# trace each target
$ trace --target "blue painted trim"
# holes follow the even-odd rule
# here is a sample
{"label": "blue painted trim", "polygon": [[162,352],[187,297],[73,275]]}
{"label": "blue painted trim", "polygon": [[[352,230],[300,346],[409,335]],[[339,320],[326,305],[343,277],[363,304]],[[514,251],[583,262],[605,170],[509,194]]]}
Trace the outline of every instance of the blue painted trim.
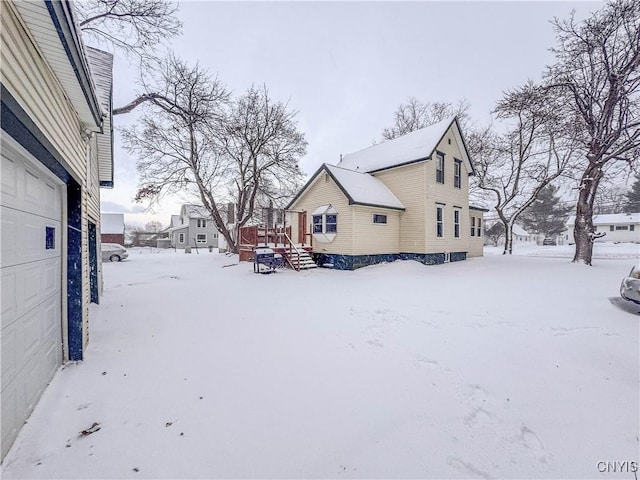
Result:
{"label": "blue painted trim", "polygon": [[[322,267],[340,270],[353,270],[367,266],[383,263],[390,263],[399,260],[412,260],[417,261],[426,265],[436,265],[445,263],[445,257],[444,253],[410,253],[388,254],[358,255],[324,254],[312,253],[315,262]],[[466,260],[466,252],[452,252],[450,255],[450,262],[457,261]]]}
{"label": "blue painted trim", "polygon": [[6,132],[65,183],[71,182],[71,175],[67,171],[63,165],[60,154],[39,129],[9,92],[4,86],[0,84],[1,106],[0,116],[1,128]]}
{"label": "blue painted trim", "polygon": [[97,239],[97,228],[95,224],[91,222],[88,222],[88,237],[89,263],[90,293],[90,302],[92,303],[99,304],[98,271]]}
{"label": "blue painted trim", "polygon": [[81,187],[64,167],[60,153],[54,148],[43,133],[34,123],[3,85],[0,85],[1,103],[0,118],[1,128],[46,167],[50,170],[67,185],[67,237],[67,312],[69,360],[83,360],[83,344],[82,277],[82,194]]}
{"label": "blue painted trim", "polygon": [[82,194],[81,187],[76,184],[67,186],[68,223],[67,228],[67,290],[68,338],[69,360],[78,361],[83,359],[83,329],[82,318],[83,302],[82,249],[81,210]]}

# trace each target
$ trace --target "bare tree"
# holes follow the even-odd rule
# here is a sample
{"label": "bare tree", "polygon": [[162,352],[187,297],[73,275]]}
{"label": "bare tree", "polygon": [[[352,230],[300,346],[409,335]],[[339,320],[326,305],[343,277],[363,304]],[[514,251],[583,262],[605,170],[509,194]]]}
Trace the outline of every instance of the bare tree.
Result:
{"label": "bare tree", "polygon": [[422,102],[414,97],[410,97],[407,102],[399,106],[394,115],[394,122],[393,126],[385,128],[382,133],[382,137],[383,141],[390,140],[408,133],[431,125],[439,122],[449,117],[457,116],[458,120],[463,128],[466,124],[469,118],[468,113],[470,106],[464,99],[455,104],[444,102]]}
{"label": "bare tree", "polygon": [[633,166],[640,154],[640,3],[635,0],[615,0],[578,25],[573,16],[568,20],[553,20],[558,45],[553,50],[557,62],[548,69],[546,75],[548,81],[563,99],[566,115],[576,116],[580,124],[582,147],[585,159],[580,180],[574,234],[576,249],[573,261],[591,265],[595,232],[592,218],[599,185],[605,174],[605,166],[612,162],[626,162]]}
{"label": "bare tree", "polygon": [[[174,57],[169,57],[163,62],[157,82],[145,85],[147,91],[159,92],[145,101],[143,114],[137,126],[123,131],[124,144],[129,151],[137,156],[140,179],[137,200],[148,199],[155,202],[167,194],[180,192],[194,195],[207,210],[232,251],[237,252],[237,230],[251,219],[262,198],[277,199],[290,193],[302,176],[297,164],[306,147],[305,136],[296,129],[295,112],[290,112],[285,104],[271,101],[266,88],[252,88],[244,95],[233,101],[221,82],[212,78],[197,65],[192,67]],[[227,203],[235,204],[234,223],[230,226],[227,221]]]}
{"label": "bare tree", "polygon": [[545,89],[529,83],[525,86],[507,93],[498,103],[495,113],[499,119],[509,123],[509,129],[503,135],[485,134],[484,141],[476,150],[475,161],[478,186],[489,193],[493,199],[494,207],[505,230],[505,242],[503,254],[511,254],[513,247],[513,226],[519,216],[536,201],[541,191],[564,173],[571,160],[574,150],[574,141],[565,134],[571,130],[571,125],[554,114],[554,107],[549,104]]}
{"label": "bare tree", "polygon": [[289,110],[287,104],[271,101],[266,85],[259,88],[252,86],[245,94],[236,100],[216,131],[217,142],[221,149],[221,153],[228,162],[229,186],[229,196],[235,202],[235,226],[237,230],[253,218],[258,206],[274,205],[282,207],[301,186],[304,177],[298,166],[298,161],[305,153],[307,144],[303,133],[299,132],[295,120],[296,112]]}
{"label": "bare tree", "polygon": [[99,44],[108,44],[122,50],[128,54],[133,54],[142,59],[149,57],[157,47],[168,39],[181,33],[182,24],[176,17],[178,5],[166,0],[84,0],[75,3],[79,19],[79,27],[85,36]]}
{"label": "bare tree", "polygon": [[163,227],[162,223],[158,221],[151,221],[147,223],[146,224],[144,230],[147,232],[152,232],[156,233],[162,231]]}

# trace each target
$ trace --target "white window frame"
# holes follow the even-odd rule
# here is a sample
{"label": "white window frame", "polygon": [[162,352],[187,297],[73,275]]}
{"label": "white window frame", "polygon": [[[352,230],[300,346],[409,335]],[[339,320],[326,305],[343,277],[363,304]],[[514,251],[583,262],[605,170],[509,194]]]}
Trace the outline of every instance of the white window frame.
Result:
{"label": "white window frame", "polygon": [[200,228],[206,228],[206,220],[204,219],[197,219],[197,227]]}
{"label": "white window frame", "polygon": [[481,218],[477,218],[476,233],[477,235],[475,236],[480,237],[482,236],[481,234],[482,220]]}
{"label": "white window frame", "polygon": [[196,244],[206,244],[207,242],[207,234],[205,233],[197,233],[196,236]]}
{"label": "white window frame", "polygon": [[476,236],[475,235],[475,229],[476,227],[475,222],[476,218],[475,216],[471,216],[470,218],[471,222],[470,231],[472,237]]}
{"label": "white window frame", "polygon": [[454,209],[454,238],[460,238],[460,210],[458,209]]}
{"label": "white window frame", "polygon": [[178,236],[178,243],[183,244],[185,243],[185,234],[183,233],[179,233]]}
{"label": "white window frame", "polygon": [[[334,240],[337,233],[338,217],[338,211],[330,204],[318,207],[312,214],[312,221],[311,230],[315,239],[322,242],[331,242]],[[334,219],[329,217],[335,217],[335,222],[328,221]]]}
{"label": "white window frame", "polygon": [[436,238],[444,238],[444,205],[436,205]]}
{"label": "white window frame", "polygon": [[436,182],[441,184],[445,184],[445,154],[441,152],[436,152]]}
{"label": "white window frame", "polygon": [[454,187],[459,189],[461,188],[462,168],[462,161],[457,159],[454,159]]}

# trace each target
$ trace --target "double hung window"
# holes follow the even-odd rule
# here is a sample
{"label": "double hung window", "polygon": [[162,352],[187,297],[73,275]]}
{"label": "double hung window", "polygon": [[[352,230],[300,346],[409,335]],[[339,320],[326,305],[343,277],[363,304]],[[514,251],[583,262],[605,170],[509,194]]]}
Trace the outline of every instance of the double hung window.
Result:
{"label": "double hung window", "polygon": [[440,183],[444,183],[444,161],[445,157],[444,153],[438,152],[436,152],[436,182]]}

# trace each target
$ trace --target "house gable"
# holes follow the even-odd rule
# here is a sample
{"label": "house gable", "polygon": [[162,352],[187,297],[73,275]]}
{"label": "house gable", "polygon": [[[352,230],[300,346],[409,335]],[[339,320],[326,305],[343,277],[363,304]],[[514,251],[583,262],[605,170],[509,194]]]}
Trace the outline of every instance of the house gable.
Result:
{"label": "house gable", "polygon": [[424,161],[431,159],[434,153],[446,136],[453,137],[460,150],[460,159],[464,162],[470,175],[474,173],[473,167],[469,156],[467,147],[456,117],[451,117],[433,125],[417,130],[391,140],[345,155],[337,166],[347,169],[362,172],[372,173]]}
{"label": "house gable", "polygon": [[375,177],[365,173],[357,172],[326,164],[323,164],[294,198],[285,208],[290,209],[295,203],[318,178],[322,176],[331,178],[333,182],[347,199],[350,205],[362,205],[388,209],[401,210],[405,210],[404,206],[387,186]]}

